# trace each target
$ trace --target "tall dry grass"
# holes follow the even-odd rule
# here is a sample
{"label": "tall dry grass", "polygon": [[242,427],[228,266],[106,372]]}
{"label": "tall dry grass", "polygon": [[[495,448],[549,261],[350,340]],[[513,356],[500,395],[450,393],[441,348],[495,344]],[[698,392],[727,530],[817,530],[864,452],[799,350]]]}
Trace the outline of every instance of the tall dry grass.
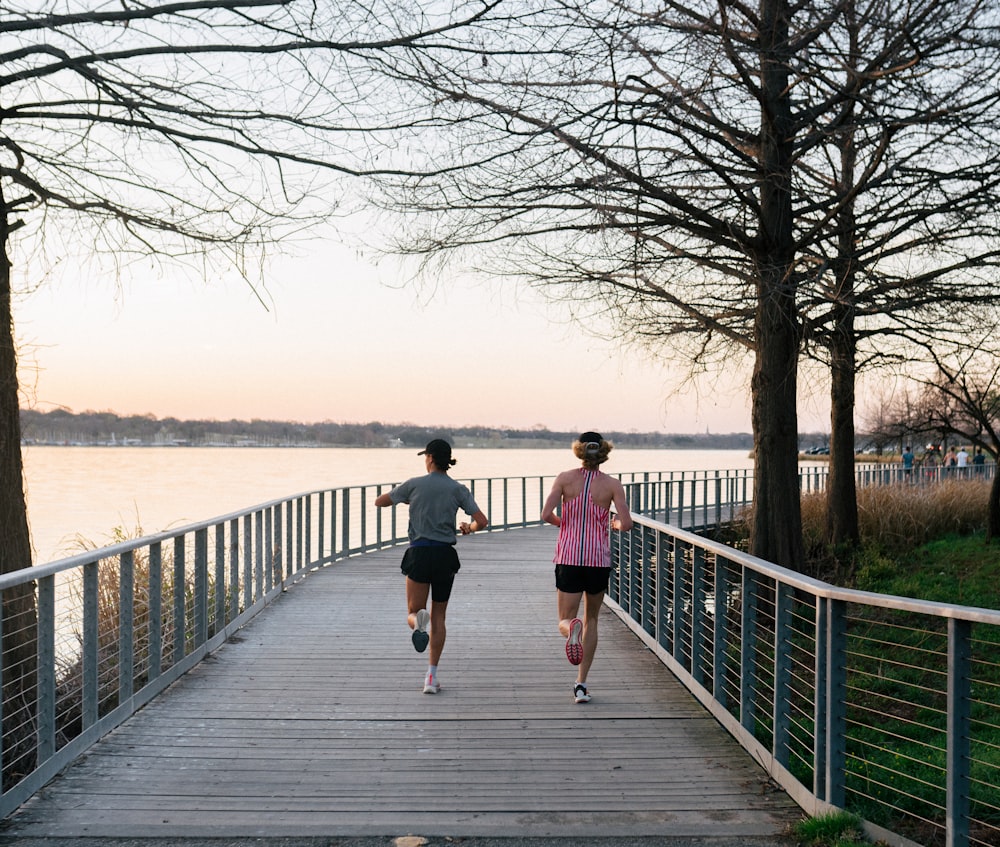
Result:
{"label": "tall dry grass", "polygon": [[[170,549],[164,552],[159,586],[151,584],[149,563],[145,549],[139,549],[134,555],[131,617],[133,622],[133,690],[139,690],[145,683],[150,664],[151,591],[159,589],[161,654],[169,658],[175,650],[175,630],[172,614],[173,576],[173,558]],[[118,706],[121,669],[119,662],[120,625],[123,618],[121,605],[119,560],[115,557],[99,560],[97,567],[97,621],[98,639],[97,662],[98,688],[97,695],[99,716],[106,714]],[[72,629],[76,648],[68,656],[60,657],[57,675],[57,731],[64,742],[82,732],[83,648],[82,617],[77,617]],[[98,544],[79,535],[75,540],[76,552],[93,552],[106,546],[143,537],[143,529],[137,525],[133,531],[117,526],[104,544]],[[75,610],[83,610],[83,582],[77,581],[69,585],[67,599]],[[185,593],[189,595],[193,588],[188,586]]]}
{"label": "tall dry grass", "polygon": [[[905,553],[935,539],[952,534],[968,535],[985,530],[991,482],[977,479],[958,479],[924,486],[903,484],[860,488],[857,492],[859,527],[862,545],[889,554]],[[803,532],[808,550],[824,546],[827,505],[826,493],[805,495],[802,499]]]}
{"label": "tall dry grass", "polygon": [[[934,540],[955,534],[964,535],[985,531],[991,481],[972,478],[947,480],[929,485],[902,484],[859,488],[857,494],[861,547],[860,555],[897,557]],[[806,559],[802,572],[816,578],[842,585],[850,584],[858,561],[859,551],[852,549],[835,550],[826,540],[827,496],[825,491],[803,495],[801,502],[803,537]],[[752,517],[752,506],[740,513],[737,520],[718,534],[718,540],[740,549],[747,549]]]}

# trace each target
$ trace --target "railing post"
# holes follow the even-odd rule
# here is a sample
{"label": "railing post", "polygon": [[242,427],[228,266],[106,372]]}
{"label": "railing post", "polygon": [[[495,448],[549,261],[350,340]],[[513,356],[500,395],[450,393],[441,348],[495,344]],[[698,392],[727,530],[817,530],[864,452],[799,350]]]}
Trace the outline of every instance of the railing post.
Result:
{"label": "railing post", "polygon": [[948,618],[948,697],[947,756],[946,847],[968,847],[970,840],[969,824],[971,779],[970,762],[971,699],[970,648],[971,626],[970,621]]}
{"label": "railing post", "polygon": [[[621,548],[622,542],[620,533],[616,535],[612,532],[611,539],[611,557],[612,565],[607,596],[613,601],[621,605],[620,594],[620,576],[621,570],[624,565],[622,561]],[[641,526],[635,528],[641,530]]]}
{"label": "railing post", "polygon": [[[291,507],[286,508],[284,519],[279,505],[275,510],[274,555],[278,564],[276,572],[279,576],[283,574],[290,578],[295,570],[295,561],[293,557],[293,551],[294,527]],[[282,533],[286,539],[282,542]]]}
{"label": "railing post", "polygon": [[825,779],[827,802],[838,808],[844,809],[846,796],[846,680],[847,676],[846,659],[846,602],[831,598],[827,602],[827,619],[825,671],[826,687],[826,775]]}
{"label": "railing post", "polygon": [[698,684],[705,685],[705,674],[703,640],[703,623],[706,615],[705,566],[705,552],[702,548],[698,547],[692,551],[693,555],[691,586],[690,643],[690,671],[692,676]]}
{"label": "railing post", "polygon": [[244,609],[250,608],[254,601],[254,585],[252,565],[252,514],[243,515],[243,583]]}
{"label": "railing post", "polygon": [[341,526],[342,542],[342,554],[349,555],[351,550],[350,543],[350,489],[344,488],[342,492]]}
{"label": "railing post", "polygon": [[240,584],[239,577],[239,518],[234,518],[230,521],[228,542],[229,554],[229,574],[230,582],[227,594],[229,607],[229,620],[235,619],[239,613]]}
{"label": "railing post", "polygon": [[83,569],[83,638],[81,659],[82,663],[82,722],[84,730],[97,722],[99,706],[99,628],[98,624],[99,594],[99,559],[86,564]]}
{"label": "railing post", "polygon": [[185,599],[185,536],[178,536],[174,541],[173,564],[173,637],[172,664],[177,664],[186,654]]}
{"label": "railing post", "polygon": [[214,538],[215,542],[214,571],[215,588],[214,593],[214,626],[211,631],[213,635],[223,629],[225,625],[226,601],[227,596],[226,583],[226,561],[225,522],[216,524]]}
{"label": "railing post", "polygon": [[[655,578],[645,541],[648,534],[644,532],[641,537],[640,554],[638,558],[641,574],[641,599],[640,622],[645,632],[655,637],[657,620]],[[631,537],[630,535],[628,557],[631,562],[635,562],[636,558],[631,549]],[[655,532],[653,538],[655,545]]]}
{"label": "railing post", "polygon": [[50,575],[38,580],[38,613],[37,626],[38,656],[37,679],[38,693],[37,712],[37,761],[44,761],[55,754],[55,647],[54,642],[55,620],[55,577]]}
{"label": "railing post", "polygon": [[367,486],[362,486],[359,490],[360,514],[360,549],[363,551],[368,549],[367,534],[367,517],[368,507]]}
{"label": "railing post", "polygon": [[338,513],[336,492],[331,489],[330,498],[330,515],[329,519],[330,531],[330,558],[331,562],[337,560],[337,541],[338,537],[337,526],[337,519]]}
{"label": "railing post", "polygon": [[[645,527],[639,527],[643,534],[644,539],[651,534],[652,557],[655,564],[655,576],[654,580],[656,609],[656,643],[665,650],[669,649],[670,637],[670,619],[668,600],[669,591],[670,557],[670,552],[672,548],[672,540],[663,533],[656,531],[651,532]],[[645,539],[642,548],[645,552],[647,546]]]}
{"label": "railing post", "polygon": [[671,615],[672,619],[671,634],[671,656],[683,666],[682,645],[683,623],[683,602],[682,591],[684,572],[684,552],[688,548],[686,544],[682,544],[675,540],[673,548],[673,554],[671,584]]}
{"label": "railing post", "polygon": [[151,682],[162,674],[163,654],[163,588],[162,545],[160,541],[150,545],[148,556],[149,575],[148,580],[149,625],[148,641],[149,657],[147,682]]}
{"label": "railing post", "polygon": [[253,532],[255,552],[253,559],[254,577],[257,581],[257,590],[253,600],[260,600],[271,588],[271,567],[265,567],[271,563],[264,561],[265,546],[264,541],[264,512],[267,511],[268,525],[271,521],[271,514],[269,510],[263,510],[254,513]]}
{"label": "railing post", "polygon": [[263,528],[258,530],[260,553],[263,563],[263,578],[265,594],[273,587],[275,570],[274,563],[274,515],[281,512],[281,505],[264,509],[262,514]]}
{"label": "railing post", "polygon": [[[313,514],[312,503],[312,495],[307,495],[305,499],[305,519],[304,530],[305,540],[303,554],[300,561],[298,561],[294,567],[290,557],[286,557],[287,567],[287,576],[290,577],[295,573],[316,564],[312,554],[312,518]],[[376,536],[376,548],[379,540]]]}
{"label": "railing post", "polygon": [[785,583],[778,581],[775,586],[774,676],[773,729],[772,752],[778,762],[787,769],[790,757],[792,654],[793,638],[792,619],[792,588]]}
{"label": "railing post", "polygon": [[195,614],[194,625],[196,646],[200,646],[208,640],[208,558],[207,529],[203,528],[195,532],[195,581],[194,590]]}
{"label": "railing post", "polygon": [[728,609],[728,593],[729,589],[728,568],[726,561],[716,557],[714,580],[714,601],[715,611],[713,625],[713,667],[712,692],[714,698],[724,709],[728,709],[728,696],[725,684],[725,658],[727,654],[726,636]]}
{"label": "railing post", "polygon": [[[318,560],[326,562],[326,548],[325,544],[326,530],[325,515],[326,491],[320,491],[318,495],[318,511],[317,520],[318,536],[317,540],[318,548]],[[378,517],[381,518],[381,513]]]}
{"label": "railing post", "polygon": [[754,572],[745,567],[742,572],[741,608],[740,663],[740,704],[739,713],[741,726],[753,736],[755,727],[756,711],[754,695],[754,647],[757,618],[757,586]]}
{"label": "railing post", "polygon": [[826,740],[826,733],[828,709],[827,700],[828,689],[827,670],[828,616],[829,604],[821,598],[814,597],[816,621],[814,643],[814,672],[815,676],[814,689],[814,714],[813,747],[814,758],[813,793],[818,799],[829,801],[826,788],[827,749]]}
{"label": "railing post", "polygon": [[719,471],[715,471],[715,522],[716,526],[720,526],[722,523],[722,479],[720,476]]}
{"label": "railing post", "polygon": [[133,695],[134,686],[134,551],[126,551],[121,554],[119,561],[119,614],[118,637],[118,685],[119,703],[123,703]]}
{"label": "railing post", "polygon": [[296,539],[298,530],[295,518],[295,512],[292,502],[285,503],[284,516],[280,504],[274,508],[274,520],[273,537],[268,540],[270,555],[276,564],[274,572],[280,581],[286,573],[290,578],[296,569],[296,548],[301,553],[301,535],[297,546]]}

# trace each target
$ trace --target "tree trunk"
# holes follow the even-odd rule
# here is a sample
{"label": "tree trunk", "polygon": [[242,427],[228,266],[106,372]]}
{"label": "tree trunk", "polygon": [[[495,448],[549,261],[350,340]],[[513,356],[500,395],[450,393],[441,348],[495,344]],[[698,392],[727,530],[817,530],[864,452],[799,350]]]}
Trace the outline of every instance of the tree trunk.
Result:
{"label": "tree trunk", "polygon": [[798,471],[797,373],[800,335],[793,270],[794,256],[791,198],[791,164],[793,135],[788,84],[788,9],[786,0],[761,0],[760,42],[761,46],[761,224],[755,259],[758,282],[754,326],[756,357],[752,382],[752,417],[755,440],[754,514],[750,549],[755,556],[797,570],[804,563]]}
{"label": "tree trunk", "polygon": [[[837,291],[832,304],[830,349],[831,363],[831,432],[827,505],[827,542],[837,547],[856,547],[860,544],[855,469],[855,430],[854,426],[857,340],[855,325],[856,280],[855,263],[857,232],[853,194],[857,153],[853,128],[840,135],[841,176],[840,193],[845,199],[837,217],[837,255],[833,264]],[[847,3],[845,9],[851,34],[851,66],[857,65],[856,26],[853,3]]]}
{"label": "tree trunk", "polygon": [[854,322],[849,314],[843,314],[844,327],[838,319],[831,342],[831,429],[829,474],[827,494],[827,539],[831,545],[856,547],[860,543],[855,470],[855,343],[853,327],[845,324]]}
{"label": "tree trunk", "polygon": [[[7,210],[0,208],[0,354],[0,573],[7,573],[32,566],[31,551],[23,483],[19,399],[13,331],[10,265],[7,249],[9,231]],[[35,767],[32,737],[35,723],[37,665],[36,660],[37,618],[34,582],[4,590],[2,601],[2,669],[3,783],[6,787]]]}
{"label": "tree trunk", "polygon": [[[988,507],[986,533],[986,539],[987,543],[991,543],[996,538],[1000,537],[1000,467],[994,477],[991,486],[988,501]],[[1000,460],[1000,452],[997,452],[998,460]]]}

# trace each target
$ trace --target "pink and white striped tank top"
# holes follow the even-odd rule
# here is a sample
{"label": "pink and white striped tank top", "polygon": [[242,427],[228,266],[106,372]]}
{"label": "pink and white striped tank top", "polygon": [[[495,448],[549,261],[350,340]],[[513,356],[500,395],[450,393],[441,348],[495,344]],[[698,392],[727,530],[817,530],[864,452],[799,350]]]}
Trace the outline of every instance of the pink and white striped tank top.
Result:
{"label": "pink and white striped tank top", "polygon": [[581,472],[585,474],[584,489],[578,497],[563,502],[560,525],[554,560],[555,564],[595,567],[611,567],[609,532],[610,509],[603,508],[593,502],[590,496],[591,482],[600,471],[581,468]]}

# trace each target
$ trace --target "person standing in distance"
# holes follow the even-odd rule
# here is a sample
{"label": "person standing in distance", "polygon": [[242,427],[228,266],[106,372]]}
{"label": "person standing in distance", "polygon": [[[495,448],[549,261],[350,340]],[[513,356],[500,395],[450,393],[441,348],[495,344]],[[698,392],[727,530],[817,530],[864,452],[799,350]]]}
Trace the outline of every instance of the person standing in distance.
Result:
{"label": "person standing in distance", "polygon": [[[566,638],[566,655],[570,662],[579,667],[572,694],[576,703],[587,703],[591,698],[587,686],[587,678],[598,644],[598,617],[609,582],[611,569],[610,530],[629,531],[633,525],[624,490],[620,481],[599,471],[599,466],[607,460],[614,445],[595,432],[589,431],[580,435],[571,447],[583,466],[559,474],[544,504],[541,519],[560,528],[554,557],[559,632]],[[584,598],[584,619],[578,617],[580,600]],[[618,515],[612,517],[610,508],[613,503]],[[561,516],[556,510],[561,504]]]}
{"label": "person standing in distance", "polygon": [[[425,457],[426,475],[412,478],[375,498],[376,507],[387,507],[402,503],[409,504],[408,545],[400,565],[406,580],[407,619],[412,632],[412,643],[419,653],[430,647],[429,664],[423,687],[423,693],[436,694],[440,691],[438,666],[446,638],[446,612],[456,573],[461,568],[456,549],[456,518],[459,507],[472,518],[471,522],[460,522],[459,530],[464,536],[486,527],[489,521],[477,504],[468,488],[448,476],[448,469],[456,464],[450,444],[442,439],[434,439],[418,454]],[[431,600],[430,613],[426,609],[429,595]]]}

